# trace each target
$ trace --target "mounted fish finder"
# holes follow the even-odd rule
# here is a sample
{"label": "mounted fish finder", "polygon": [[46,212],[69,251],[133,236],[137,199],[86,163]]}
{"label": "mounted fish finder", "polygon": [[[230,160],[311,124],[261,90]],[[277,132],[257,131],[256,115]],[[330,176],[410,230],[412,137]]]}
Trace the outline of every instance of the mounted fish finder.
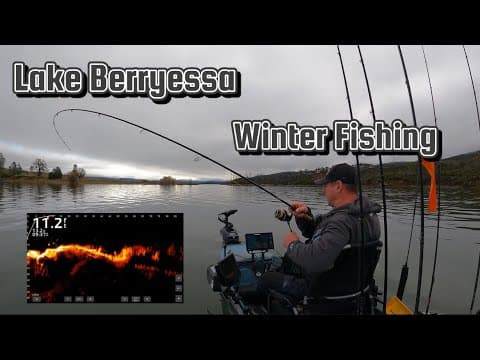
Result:
{"label": "mounted fish finder", "polygon": [[251,254],[252,262],[255,263],[255,253],[259,251],[262,255],[262,260],[256,264],[255,269],[259,276],[261,274],[265,271],[265,253],[269,250],[274,249],[273,236],[274,235],[270,232],[266,233],[249,233],[245,234],[246,251]]}
{"label": "mounted fish finder", "polygon": [[246,246],[247,252],[251,253],[255,251],[260,251],[264,252],[270,249],[274,249],[273,236],[274,235],[270,232],[266,233],[253,233],[245,234]]}

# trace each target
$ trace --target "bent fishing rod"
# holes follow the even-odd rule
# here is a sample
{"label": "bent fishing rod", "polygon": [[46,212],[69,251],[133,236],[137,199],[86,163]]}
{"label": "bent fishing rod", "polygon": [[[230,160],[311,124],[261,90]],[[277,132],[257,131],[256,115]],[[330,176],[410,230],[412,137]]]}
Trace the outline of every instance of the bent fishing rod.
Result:
{"label": "bent fishing rod", "polygon": [[[385,188],[384,175],[382,156],[379,152],[378,156],[380,175],[382,196],[383,212],[384,234],[384,245],[385,249],[384,258],[385,260],[383,298],[383,310],[386,314],[387,294],[388,265],[388,240],[387,217],[387,209]],[[373,121],[376,122],[376,118],[372,96],[367,74],[361,50],[360,45],[357,45],[359,55],[363,70],[367,88]]]}
{"label": "bent fishing rod", "polygon": [[396,296],[401,300],[403,299],[404,290],[405,290],[406,283],[408,279],[409,270],[408,263],[412,240],[414,226],[415,222],[417,203],[418,194],[419,190],[419,178],[417,177],[415,193],[414,200],[414,205],[409,239],[407,252],[404,265],[402,267]]}
{"label": "bent fishing rod", "polygon": [[[415,313],[418,313],[421,291],[423,268],[424,246],[424,194],[423,183],[422,164],[421,157],[422,156],[418,155],[418,170],[420,190],[420,203],[421,217],[420,240],[420,246],[419,263],[418,278],[416,298],[415,305]],[[416,116],[410,84],[403,54],[400,45],[398,45],[398,50],[400,57],[402,65],[406,83],[414,125],[416,127],[418,127],[416,119]]]}
{"label": "bent fishing rod", "polygon": [[[470,307],[470,313],[471,315],[474,307],[474,306],[476,295],[478,284],[479,277],[480,271],[480,250],[479,252],[479,256],[475,280],[474,287],[471,304]],[[479,244],[478,242],[477,244]]]}
{"label": "bent fishing rod", "polygon": [[[436,236],[434,258],[431,281],[428,298],[427,304],[425,312],[428,315],[430,306],[432,293],[435,280],[436,267],[437,263],[438,250],[439,240],[440,216],[441,212],[440,195],[440,160],[439,160],[436,167],[437,173],[438,204],[437,213],[437,219]],[[433,110],[434,120],[435,125],[437,128],[437,119],[432,86],[429,70],[426,54],[423,45],[421,46],[426,68],[430,90],[431,97]]]}
{"label": "bent fishing rod", "polygon": [[[363,252],[365,248],[364,220],[361,178],[359,159],[359,153],[355,154],[356,159],[356,163],[358,182],[360,212],[361,243],[361,251],[359,251],[358,262],[358,272],[357,283],[362,296],[364,291],[361,281],[364,277],[363,275],[364,269],[362,262],[363,262]],[[342,71],[346,93],[350,116],[350,121],[354,121],[353,113],[348,85],[341,52],[339,44],[337,45],[337,49]],[[360,312],[360,300],[357,303],[357,312]]]}
{"label": "bent fishing rod", "polygon": [[[194,149],[166,136],[142,126],[132,122],[113,115],[97,111],[79,108],[69,108],[58,111],[53,117],[53,125],[56,132],[59,137],[68,149],[71,150],[71,149],[57,130],[55,121],[60,114],[66,112],[81,112],[93,114],[113,119],[135,127],[160,137],[179,146],[204,158],[234,174],[267,193],[293,210],[295,209],[290,204],[259,184],[237,172],[229,167]],[[311,221],[313,220],[306,214],[304,216],[306,220]]]}
{"label": "bent fishing rod", "polygon": [[[467,53],[466,49],[464,45],[462,45],[464,52],[467,64],[470,77],[472,86],[475,103],[476,107],[478,123],[479,123],[479,130],[480,128],[480,114],[479,109],[476,92],[475,86]],[[479,258],[477,267],[476,276],[471,304],[470,309],[470,314],[472,314],[473,309],[477,290],[480,270],[480,251],[479,253]],[[480,311],[476,313],[479,315]]]}

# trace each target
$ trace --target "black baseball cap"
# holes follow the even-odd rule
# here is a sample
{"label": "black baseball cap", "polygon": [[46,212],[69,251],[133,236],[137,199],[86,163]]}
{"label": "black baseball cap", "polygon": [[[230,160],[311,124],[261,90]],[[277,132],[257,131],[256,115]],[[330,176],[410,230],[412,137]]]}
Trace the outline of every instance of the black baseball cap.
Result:
{"label": "black baseball cap", "polygon": [[346,184],[356,184],[356,172],[354,167],[345,163],[343,163],[332,166],[324,178],[319,178],[314,180],[314,183],[318,185],[322,185],[339,180]]}

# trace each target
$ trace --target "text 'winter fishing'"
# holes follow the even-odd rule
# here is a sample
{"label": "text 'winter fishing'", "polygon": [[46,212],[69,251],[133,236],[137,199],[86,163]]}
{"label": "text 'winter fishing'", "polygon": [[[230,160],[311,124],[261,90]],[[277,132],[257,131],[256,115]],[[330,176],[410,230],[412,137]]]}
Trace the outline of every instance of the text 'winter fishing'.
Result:
{"label": "text 'winter fishing'", "polygon": [[332,130],[327,126],[300,126],[294,122],[290,122],[283,126],[276,126],[268,119],[262,120],[235,120],[231,123],[235,149],[241,154],[250,154],[255,155],[264,154],[268,155],[281,154],[328,154],[330,149],[329,143],[333,140],[333,149],[339,154],[346,154],[350,151],[354,153],[373,154],[419,154],[425,159],[434,160],[441,156],[441,132],[437,127],[429,126],[418,128],[414,126],[406,126],[400,119],[395,119],[390,126],[382,120],[375,121],[373,126],[366,126],[355,120],[334,120]]}

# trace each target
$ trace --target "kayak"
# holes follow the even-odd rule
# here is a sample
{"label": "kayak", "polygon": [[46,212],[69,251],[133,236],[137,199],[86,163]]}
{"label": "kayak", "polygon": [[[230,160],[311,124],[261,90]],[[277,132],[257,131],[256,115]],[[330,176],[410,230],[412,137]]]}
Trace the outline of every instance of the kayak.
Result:
{"label": "kayak", "polygon": [[278,258],[273,251],[273,233],[245,233],[245,240],[241,241],[236,230],[228,220],[229,216],[233,215],[238,210],[231,210],[219,214],[219,220],[226,225],[220,231],[222,238],[222,247],[219,254],[219,260],[218,264],[207,266],[207,280],[213,291],[219,293],[221,300],[223,314],[234,314],[238,315],[249,314],[269,314],[264,304],[253,304],[250,300],[256,296],[259,278],[267,271],[271,270],[273,265]]}

